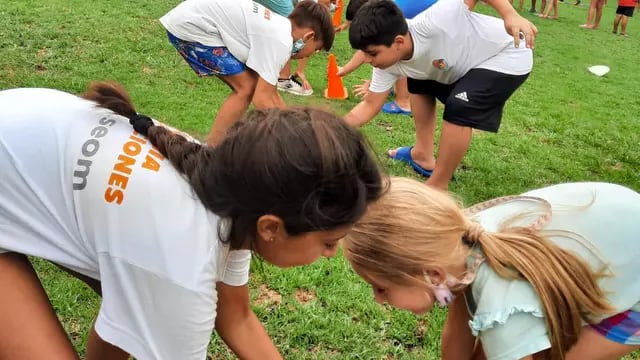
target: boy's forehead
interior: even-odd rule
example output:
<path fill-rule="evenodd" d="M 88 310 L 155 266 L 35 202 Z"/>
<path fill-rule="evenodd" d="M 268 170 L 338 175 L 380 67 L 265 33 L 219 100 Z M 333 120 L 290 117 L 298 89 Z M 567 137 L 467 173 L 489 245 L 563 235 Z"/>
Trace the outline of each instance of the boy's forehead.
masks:
<path fill-rule="evenodd" d="M 382 45 L 369 45 L 362 50 L 366 53 L 372 53 L 381 51 L 385 47 Z"/>

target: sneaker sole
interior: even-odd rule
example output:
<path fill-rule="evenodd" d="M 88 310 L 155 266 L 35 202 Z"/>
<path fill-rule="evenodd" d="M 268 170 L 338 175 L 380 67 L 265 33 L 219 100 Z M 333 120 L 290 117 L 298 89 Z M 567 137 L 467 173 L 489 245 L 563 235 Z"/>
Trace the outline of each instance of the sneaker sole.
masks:
<path fill-rule="evenodd" d="M 288 89 L 284 89 L 279 87 L 277 89 L 280 91 L 289 93 L 294 95 L 301 96 L 309 96 L 313 94 L 313 92 L 307 93 L 299 93 Z"/>

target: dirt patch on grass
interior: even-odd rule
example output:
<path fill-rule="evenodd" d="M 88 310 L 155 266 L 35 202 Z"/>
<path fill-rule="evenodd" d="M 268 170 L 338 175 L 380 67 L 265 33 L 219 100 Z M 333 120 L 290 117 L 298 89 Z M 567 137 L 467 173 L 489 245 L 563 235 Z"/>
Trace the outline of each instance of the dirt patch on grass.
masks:
<path fill-rule="evenodd" d="M 313 290 L 297 289 L 295 293 L 295 297 L 298 302 L 303 305 L 308 303 L 316 299 L 317 298 L 316 294 Z"/>
<path fill-rule="evenodd" d="M 269 288 L 265 284 L 261 284 L 259 288 L 259 294 L 254 302 L 257 306 L 276 306 L 280 304 L 282 300 L 281 295 L 277 292 Z"/>

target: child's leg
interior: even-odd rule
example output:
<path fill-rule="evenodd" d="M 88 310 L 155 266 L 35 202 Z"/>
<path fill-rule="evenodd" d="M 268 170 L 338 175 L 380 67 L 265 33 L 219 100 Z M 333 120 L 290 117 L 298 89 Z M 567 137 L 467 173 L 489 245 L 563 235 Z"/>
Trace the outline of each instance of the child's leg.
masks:
<path fill-rule="evenodd" d="M 249 107 L 257 81 L 257 75 L 231 54 L 226 47 L 211 47 L 198 43 L 181 40 L 168 32 L 168 39 L 192 69 L 201 77 L 214 75 L 221 79 L 231 88 L 232 92 L 222 105 L 217 114 L 207 140 L 209 145 L 215 146 L 222 140 L 228 128 L 240 118 Z"/>
<path fill-rule="evenodd" d="M 595 20 L 593 24 L 593 29 L 595 29 L 599 28 L 599 25 L 602 17 L 604 5 L 604 0 L 594 0 L 596 3 L 596 11 Z"/>
<path fill-rule="evenodd" d="M 410 95 L 407 86 L 407 77 L 402 77 L 396 81 L 395 88 L 395 100 L 399 107 L 405 110 L 411 110 Z"/>
<path fill-rule="evenodd" d="M 558 4 L 558 0 L 552 0 L 553 5 L 553 9 L 554 13 L 553 19 L 558 19 L 559 17 L 559 11 Z"/>
<path fill-rule="evenodd" d="M 616 34 L 617 34 L 618 30 L 618 28 L 622 15 L 620 14 L 616 14 L 616 16 L 614 20 L 613 27 L 613 33 Z M 624 30 L 623 31 L 624 33 Z"/>
<path fill-rule="evenodd" d="M 588 14 L 586 23 L 580 26 L 580 27 L 592 29 L 593 27 L 593 22 L 596 11 L 596 6 L 599 0 L 591 0 L 588 11 Z"/>
<path fill-rule="evenodd" d="M 622 35 L 626 35 L 627 34 L 626 29 L 628 20 L 628 16 L 624 16 L 623 14 L 621 22 L 621 33 Z"/>
<path fill-rule="evenodd" d="M 464 157 L 469 147 L 472 136 L 472 128 L 495 133 L 500 126 L 504 105 L 509 98 L 520 86 L 527 79 L 528 75 L 511 75 L 484 69 L 473 69 L 460 79 L 455 85 L 446 99 L 436 166 L 427 184 L 444 190 L 448 189 L 448 185 L 456 169 Z"/>
<path fill-rule="evenodd" d="M 524 0 L 520 0 L 519 2 L 518 11 L 521 12 L 522 12 L 524 4 Z"/>
<path fill-rule="evenodd" d="M 542 13 L 544 12 L 547 6 L 547 0 L 543 0 L 541 1 L 541 5 L 540 12 Z"/>
<path fill-rule="evenodd" d="M 531 7 L 529 11 L 531 13 L 535 13 L 536 11 L 536 0 L 531 0 Z"/>
<path fill-rule="evenodd" d="M 449 122 L 445 119 L 443 122 L 440 139 L 436 166 L 431 177 L 427 180 L 426 184 L 443 190 L 448 190 L 449 183 L 456 169 L 461 162 L 469 147 L 471 141 L 472 133 L 471 127 L 460 126 Z"/>
<path fill-rule="evenodd" d="M 548 18 L 549 17 L 554 4 L 555 0 L 549 0 L 549 1 L 546 8 L 545 7 L 543 14 L 542 12 L 542 17 Z"/>
<path fill-rule="evenodd" d="M 292 59 L 289 59 L 279 74 L 279 80 L 286 80 L 290 78 L 292 71 L 291 72 L 292 66 Z"/>
<path fill-rule="evenodd" d="M 79 359 L 73 347 L 52 308 L 45 292 L 33 268 L 25 256 L 14 253 L 5 253 L 0 256 L 0 317 L 4 331 L 0 332 L 0 358 L 5 359 Z"/>
<path fill-rule="evenodd" d="M 257 74 L 250 70 L 246 70 L 238 74 L 225 76 L 217 76 L 222 80 L 232 89 L 232 93 L 225 100 L 218 110 L 211 129 L 207 139 L 207 144 L 213 147 L 219 144 L 224 138 L 228 129 L 242 117 L 247 110 L 252 100 L 257 80 Z"/>
<path fill-rule="evenodd" d="M 424 169 L 428 171 L 434 169 L 436 162 L 434 155 L 434 142 L 436 123 L 436 99 L 432 96 L 424 94 L 412 94 L 410 95 L 413 114 L 416 130 L 416 141 L 410 153 L 413 160 L 415 162 Z M 398 150 L 399 149 L 389 150 L 388 154 L 391 158 L 395 158 Z"/>

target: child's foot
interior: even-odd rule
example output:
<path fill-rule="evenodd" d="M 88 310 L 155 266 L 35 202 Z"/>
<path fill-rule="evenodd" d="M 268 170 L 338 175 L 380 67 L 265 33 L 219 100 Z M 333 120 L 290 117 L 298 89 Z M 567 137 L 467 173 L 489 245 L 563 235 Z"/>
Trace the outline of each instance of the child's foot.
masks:
<path fill-rule="evenodd" d="M 528 10 L 529 13 L 536 14 L 536 10 L 533 8 L 532 8 Z"/>
<path fill-rule="evenodd" d="M 577 6 L 581 4 L 581 0 L 578 0 L 572 5 Z"/>
<path fill-rule="evenodd" d="M 626 33 L 620 33 L 620 35 L 624 37 L 628 37 L 628 34 Z"/>
<path fill-rule="evenodd" d="M 288 92 L 295 95 L 304 96 L 308 96 L 313 94 L 313 89 L 305 89 L 299 80 L 297 82 L 297 78 L 292 75 L 292 76 L 287 79 L 278 79 L 277 86 L 277 90 Z"/>
<path fill-rule="evenodd" d="M 589 24 L 583 24 L 578 26 L 581 28 L 588 29 L 593 29 L 593 25 Z"/>
<path fill-rule="evenodd" d="M 427 157 L 423 154 L 419 153 L 413 151 L 415 147 L 411 146 L 412 147 L 402 147 L 390 150 L 389 149 L 387 153 L 390 158 L 404 162 L 410 165 L 413 169 L 415 171 L 421 175 L 426 178 L 430 177 L 432 172 L 435 167 L 435 158 L 432 157 L 431 160 L 423 160 Z"/>

